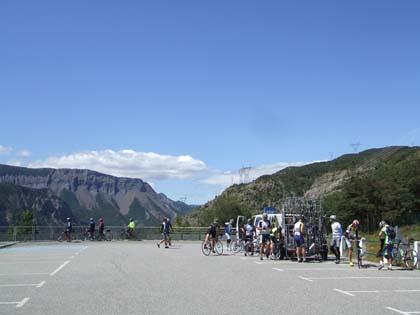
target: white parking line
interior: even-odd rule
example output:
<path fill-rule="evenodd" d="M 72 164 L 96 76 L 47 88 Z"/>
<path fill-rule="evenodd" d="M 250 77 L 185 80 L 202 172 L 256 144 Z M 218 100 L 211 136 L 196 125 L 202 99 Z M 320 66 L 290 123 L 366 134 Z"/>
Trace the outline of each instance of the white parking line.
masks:
<path fill-rule="evenodd" d="M 23 300 L 19 302 L 16 306 L 16 308 L 20 308 L 24 306 L 30 299 L 31 298 L 27 297 L 23 299 L 21 299 Z"/>
<path fill-rule="evenodd" d="M 384 279 L 391 280 L 389 279 L 396 280 L 415 280 L 420 281 L 420 277 L 395 277 L 389 276 L 391 277 L 371 276 L 363 276 L 365 277 L 357 276 L 346 276 L 342 277 L 309 277 L 306 279 L 315 280 L 337 280 L 356 279 L 366 279 L 379 280 Z"/>
<path fill-rule="evenodd" d="M 312 279 L 301 276 L 298 277 L 301 279 L 309 282 L 313 282 L 313 280 Z"/>
<path fill-rule="evenodd" d="M 408 312 L 402 311 L 392 307 L 386 307 L 386 309 L 393 311 L 397 313 L 405 315 L 420 314 L 420 311 L 416 311 Z"/>
<path fill-rule="evenodd" d="M 338 289 L 334 289 L 334 291 L 347 295 L 354 297 L 355 295 L 347 291 L 342 290 Z"/>
<path fill-rule="evenodd" d="M 16 305 L 16 308 L 20 308 L 24 306 L 30 299 L 29 297 L 26 297 L 21 300 L 22 301 L 16 302 L 0 302 L 0 305 Z"/>
<path fill-rule="evenodd" d="M 40 288 L 47 282 L 43 281 L 37 284 L 0 284 L 0 287 L 33 287 Z"/>
<path fill-rule="evenodd" d="M 46 263 L 56 264 L 62 261 L 47 261 L 43 260 L 45 261 L 20 261 L 0 262 L 1 265 L 5 265 L 24 264 L 48 264 Z"/>
<path fill-rule="evenodd" d="M 12 273 L 10 274 L 0 274 L 0 276 L 26 276 L 43 275 L 47 275 L 50 273 Z"/>
<path fill-rule="evenodd" d="M 272 268 L 272 269 L 280 272 L 284 272 L 286 270 L 277 268 Z"/>
<path fill-rule="evenodd" d="M 256 264 L 261 265 L 263 263 L 255 261 L 253 262 Z"/>
<path fill-rule="evenodd" d="M 53 276 L 57 273 L 69 263 L 71 262 L 69 261 L 65 261 L 64 263 L 51 273 L 50 272 L 50 276 Z"/>

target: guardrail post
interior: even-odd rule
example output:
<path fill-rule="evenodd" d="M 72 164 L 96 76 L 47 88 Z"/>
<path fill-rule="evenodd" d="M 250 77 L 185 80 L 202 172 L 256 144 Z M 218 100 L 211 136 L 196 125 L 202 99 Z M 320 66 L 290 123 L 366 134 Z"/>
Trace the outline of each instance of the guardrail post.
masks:
<path fill-rule="evenodd" d="M 13 241 L 16 241 L 17 239 L 17 228 L 15 225 L 13 228 Z"/>

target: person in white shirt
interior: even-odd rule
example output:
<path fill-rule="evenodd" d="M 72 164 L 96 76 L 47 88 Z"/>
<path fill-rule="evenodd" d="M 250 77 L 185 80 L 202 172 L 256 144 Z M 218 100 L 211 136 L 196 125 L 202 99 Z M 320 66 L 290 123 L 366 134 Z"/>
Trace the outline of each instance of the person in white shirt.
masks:
<path fill-rule="evenodd" d="M 342 229 L 341 225 L 337 220 L 336 215 L 332 215 L 330 216 L 332 235 L 332 239 L 330 248 L 336 257 L 335 263 L 338 264 L 340 263 L 340 245 L 342 234 Z"/>
<path fill-rule="evenodd" d="M 304 262 L 306 262 L 305 254 L 304 241 L 304 226 L 303 219 L 304 221 L 304 216 L 302 215 L 295 224 L 293 229 L 295 244 L 296 242 L 296 250 L 297 260 L 299 263 Z"/>

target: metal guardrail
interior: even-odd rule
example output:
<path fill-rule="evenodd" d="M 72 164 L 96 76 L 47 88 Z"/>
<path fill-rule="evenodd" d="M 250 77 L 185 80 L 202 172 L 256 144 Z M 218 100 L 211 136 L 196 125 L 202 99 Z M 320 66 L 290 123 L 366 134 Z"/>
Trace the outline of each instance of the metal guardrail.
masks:
<path fill-rule="evenodd" d="M 0 241 L 53 241 L 58 239 L 66 229 L 62 226 L 0 226 Z M 193 241 L 204 240 L 207 229 L 207 227 L 175 227 L 170 237 L 174 240 L 189 240 Z M 162 238 L 160 231 L 160 227 L 136 227 L 135 234 L 135 239 L 140 240 L 158 240 Z M 73 240 L 85 240 L 86 238 L 88 227 L 86 226 L 73 226 L 72 237 Z M 121 226 L 106 226 L 105 230 L 109 229 L 112 233 L 113 239 L 125 239 L 125 227 Z M 98 233 L 96 229 L 96 235 Z"/>

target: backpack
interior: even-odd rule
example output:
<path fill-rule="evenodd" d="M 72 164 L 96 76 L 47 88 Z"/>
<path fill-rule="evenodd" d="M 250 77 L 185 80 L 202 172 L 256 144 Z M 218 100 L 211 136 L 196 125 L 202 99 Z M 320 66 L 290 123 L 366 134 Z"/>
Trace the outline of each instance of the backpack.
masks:
<path fill-rule="evenodd" d="M 390 240 L 394 240 L 396 237 L 396 233 L 394 227 L 388 225 L 386 228 L 386 233 Z"/>

